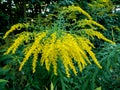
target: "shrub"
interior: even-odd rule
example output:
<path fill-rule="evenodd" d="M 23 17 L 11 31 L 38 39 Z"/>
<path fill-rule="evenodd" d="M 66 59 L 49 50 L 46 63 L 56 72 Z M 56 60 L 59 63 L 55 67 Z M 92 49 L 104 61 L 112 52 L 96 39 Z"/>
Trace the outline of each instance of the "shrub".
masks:
<path fill-rule="evenodd" d="M 78 6 L 76 6 L 72 5 L 72 6 L 62 8 L 60 12 L 59 13 L 58 18 L 55 22 L 51 23 L 45 27 L 42 23 L 39 22 L 39 17 L 37 21 L 25 23 L 19 23 L 12 26 L 5 34 L 3 38 L 5 39 L 5 38 L 9 37 L 9 34 L 15 32 L 20 31 L 20 33 L 16 33 L 14 41 L 13 44 L 8 48 L 4 54 L 6 55 L 10 53 L 14 55 L 18 52 L 22 53 L 23 60 L 19 59 L 20 67 L 19 66 L 19 71 L 24 72 L 27 77 L 27 73 L 29 79 L 25 78 L 25 82 L 27 82 L 28 87 L 31 88 L 38 88 L 31 82 L 34 81 L 30 79 L 34 77 L 37 84 L 41 84 L 41 86 L 39 87 L 46 89 L 50 87 L 57 88 L 59 88 L 63 90 L 70 88 L 65 82 L 69 83 L 69 79 L 66 77 L 76 77 L 76 79 L 78 79 L 77 75 L 81 76 L 80 72 L 82 72 L 89 63 L 90 65 L 93 61 L 100 69 L 104 66 L 101 66 L 97 59 L 95 54 L 92 49 L 96 47 L 93 45 L 95 44 L 90 41 L 95 38 L 101 39 L 107 42 L 114 44 L 114 42 L 108 39 L 101 33 L 97 30 L 106 30 L 106 28 L 102 25 L 93 20 L 91 16 L 88 13 Z M 37 79 L 44 80 L 46 79 L 44 78 L 48 78 L 48 82 L 47 82 L 43 84 L 42 83 L 37 81 Z M 94 76 L 93 83 L 94 83 L 96 75 L 98 74 L 98 69 L 97 67 L 96 71 L 93 76 Z M 93 73 L 88 71 L 91 70 L 95 70 L 91 68 L 89 70 L 84 73 L 89 73 L 86 78 L 88 78 L 89 74 Z M 42 75 L 39 77 L 35 76 L 38 74 L 40 75 L 40 72 L 43 76 L 47 76 L 42 78 Z M 77 15 L 82 15 L 81 19 L 77 18 Z M 84 83 L 83 88 L 84 89 L 88 83 Z M 30 76 L 29 75 L 31 75 L 31 68 L 32 68 L 33 76 Z M 75 18 L 71 17 L 71 14 L 75 16 Z M 92 88 L 94 88 L 94 84 L 92 84 Z M 93 64 L 88 66 L 92 67 Z M 74 89 L 79 88 L 78 86 Z M 89 82 L 89 78 L 87 82 Z M 72 19 L 72 22 L 68 22 L 71 21 Z M 31 66 L 32 63 L 32 67 L 29 66 Z"/>

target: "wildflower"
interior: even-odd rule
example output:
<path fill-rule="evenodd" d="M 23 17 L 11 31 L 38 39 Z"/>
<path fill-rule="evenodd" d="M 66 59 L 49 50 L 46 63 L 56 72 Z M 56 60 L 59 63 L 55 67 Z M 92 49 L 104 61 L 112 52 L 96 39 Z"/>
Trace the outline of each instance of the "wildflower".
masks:
<path fill-rule="evenodd" d="M 23 23 L 23 24 L 19 23 L 14 25 L 9 29 L 11 30 L 8 30 L 5 34 L 3 38 L 5 39 L 9 34 L 17 29 L 18 30 L 20 30 L 22 28 L 28 28 L 29 24 L 30 23 L 25 23 L 27 24 Z"/>
<path fill-rule="evenodd" d="M 80 71 L 82 72 L 83 69 L 89 64 L 91 64 L 91 62 L 88 57 L 88 55 L 90 56 L 96 65 L 100 68 L 102 68 L 97 59 L 94 52 L 93 53 L 92 48 L 96 48 L 94 46 L 87 37 L 84 36 L 87 35 L 94 38 L 94 36 L 98 37 L 98 39 L 101 39 L 108 42 L 113 43 L 115 43 L 108 39 L 103 35 L 99 32 L 94 30 L 96 26 L 104 30 L 106 30 L 103 26 L 92 20 L 91 16 L 86 12 L 78 6 L 69 6 L 68 8 L 64 8 L 63 13 L 77 11 L 81 13 L 87 17 L 89 19 L 83 19 L 77 23 L 83 28 L 86 28 L 81 30 L 85 31 L 84 32 L 84 35 L 78 36 L 77 34 L 69 33 L 63 30 L 57 30 L 56 25 L 52 31 L 44 30 L 41 31 L 36 33 L 37 32 L 32 32 L 32 33 L 25 31 L 21 33 L 16 35 L 16 37 L 17 37 L 15 41 L 8 49 L 5 54 L 11 53 L 12 51 L 13 55 L 20 45 L 24 45 L 24 41 L 27 44 L 23 50 L 24 56 L 23 60 L 20 65 L 19 70 L 20 72 L 27 61 L 28 61 L 31 56 L 33 56 L 32 64 L 32 68 L 33 74 L 36 70 L 36 68 L 38 60 L 39 60 L 41 65 L 45 66 L 45 67 L 49 72 L 51 68 L 51 66 L 55 75 L 58 75 L 57 71 L 59 68 L 58 69 L 58 64 L 59 60 L 63 64 L 66 74 L 67 77 L 70 77 L 70 69 L 76 76 L 78 72 L 77 73 L 76 67 L 73 63 L 77 63 L 78 66 Z M 19 30 L 24 27 L 24 28 L 28 28 L 29 24 L 28 23 L 26 24 L 16 24 L 12 26 L 10 30 L 8 30 L 3 38 L 6 38 L 9 34 L 15 30 Z M 91 29 L 86 29 L 87 24 L 90 28 Z M 41 58 L 38 58 L 38 55 L 41 54 Z M 33 39 L 33 42 L 30 42 L 31 39 Z"/>
<path fill-rule="evenodd" d="M 46 32 L 41 32 L 43 33 L 39 33 L 36 38 L 33 44 L 30 48 L 30 49 L 26 54 L 23 60 L 20 65 L 19 71 L 20 71 L 26 62 L 32 54 L 32 52 L 36 49 L 39 44 L 40 41 L 46 36 Z"/>
<path fill-rule="evenodd" d="M 55 49 L 55 42 L 57 37 L 56 36 L 56 32 L 52 33 L 54 34 L 51 34 L 49 38 L 48 38 L 44 41 L 44 45 L 42 51 L 41 64 L 43 65 L 45 63 L 46 68 L 49 72 L 50 68 L 51 63 L 53 66 L 54 74 L 57 75 L 57 61 L 56 63 L 57 57 L 57 51 Z"/>
<path fill-rule="evenodd" d="M 96 26 L 103 30 L 106 30 L 106 28 L 102 25 L 92 20 L 83 19 L 77 22 L 79 27 L 80 25 L 82 28 L 86 28 L 86 26 L 91 26 L 89 27 L 94 29 L 95 27 L 96 29 L 95 25 Z M 94 25 L 95 26 L 93 26 L 93 25 Z"/>
<path fill-rule="evenodd" d="M 92 20 L 92 17 L 85 11 L 81 8 L 82 7 L 71 5 L 73 6 L 70 6 L 67 8 L 64 7 L 63 13 L 64 12 L 65 12 L 78 11 L 80 13 L 81 13 L 87 17 L 88 19 Z"/>
<path fill-rule="evenodd" d="M 40 61 L 41 65 L 45 65 L 46 68 L 49 72 L 52 65 L 53 69 L 53 71 L 55 75 L 57 75 L 58 65 L 58 60 L 61 60 L 65 69 L 67 77 L 70 77 L 70 71 L 71 69 L 76 76 L 78 72 L 77 73 L 76 67 L 74 64 L 75 61 L 78 65 L 80 71 L 82 72 L 82 70 L 88 65 L 86 64 L 91 64 L 91 62 L 86 54 L 87 52 L 89 55 L 95 63 L 99 68 L 103 68 L 102 67 L 99 63 L 95 55 L 92 51 L 92 48 L 94 48 L 94 46 L 87 38 L 79 36 L 75 34 L 70 34 L 63 31 L 59 31 L 62 33 L 54 32 L 49 35 L 49 32 L 45 31 L 39 33 L 34 36 L 35 38 L 33 43 L 27 45 L 25 49 L 24 47 L 23 53 L 24 51 L 25 56 L 23 59 L 23 60 L 20 65 L 19 70 L 21 71 L 22 68 L 25 64 L 29 58 L 29 57 L 33 55 L 32 67 L 33 73 L 36 71 L 36 66 L 38 60 L 38 56 L 39 52 L 41 54 L 41 58 Z M 24 32 L 22 33 L 21 33 L 15 41 L 15 42 L 8 50 L 6 54 L 10 53 L 10 52 L 11 50 L 14 54 L 16 50 L 23 42 L 24 41 L 28 42 L 31 35 L 31 33 Z M 113 42 L 105 38 L 102 34 L 92 30 L 93 31 L 88 30 L 87 32 L 86 30 L 86 34 L 94 36 L 96 36 L 100 39 L 102 39 L 109 42 Z M 59 34 L 61 35 L 58 35 Z"/>
<path fill-rule="evenodd" d="M 99 38 L 97 39 L 101 39 L 110 43 L 115 44 L 114 42 L 108 39 L 103 35 L 99 32 L 97 31 L 95 31 L 91 29 L 85 29 L 86 34 L 87 34 L 92 37 L 96 36 L 97 37 Z"/>
<path fill-rule="evenodd" d="M 96 64 L 101 68 L 101 67 L 94 55 L 92 51 L 91 52 L 93 45 L 93 44 L 88 41 L 83 41 L 85 40 L 83 37 L 83 39 L 78 36 L 70 34 L 68 34 L 64 32 L 62 34 L 64 33 L 65 34 L 60 36 L 62 37 L 56 38 L 56 33 L 53 33 L 48 39 L 44 39 L 47 40 L 43 42 L 45 42 L 42 50 L 42 54 L 41 61 L 40 61 L 42 65 L 45 64 L 45 66 L 48 71 L 50 70 L 50 66 L 52 65 L 53 66 L 54 74 L 57 75 L 57 60 L 61 60 L 64 66 L 66 73 L 67 77 L 71 77 L 70 76 L 69 70 L 71 69 L 76 76 L 77 74 L 76 68 L 73 62 L 73 60 L 78 63 L 78 66 L 81 72 L 84 69 L 87 64 L 87 63 L 91 64 L 90 59 L 89 61 L 87 54 L 86 56 L 85 50 L 91 53 L 89 53 L 90 55 L 93 59 Z M 52 39 L 49 39 L 50 38 Z"/>
<path fill-rule="evenodd" d="M 36 48 L 33 52 L 33 59 L 32 66 L 33 74 L 36 70 L 36 68 L 37 64 L 36 66 L 37 62 L 39 53 L 41 53 L 42 47 L 41 43 L 40 45 L 39 43 L 36 47 Z"/>
<path fill-rule="evenodd" d="M 24 36 L 22 35 L 16 39 L 13 45 L 9 47 L 9 49 L 3 54 L 7 54 L 11 52 L 12 50 L 12 54 L 14 54 L 19 45 L 24 41 Z"/>
<path fill-rule="evenodd" d="M 14 44 L 12 44 L 9 48 L 4 54 L 7 54 L 11 52 L 11 50 L 13 55 L 16 51 L 18 47 L 18 46 L 22 45 L 24 41 L 28 42 L 29 38 L 29 36 L 32 34 L 27 32 L 22 32 L 17 38 L 14 42 Z"/>
<path fill-rule="evenodd" d="M 37 70 L 35 70 L 38 57 L 39 52 L 38 54 L 36 49 L 33 55 L 34 56 L 33 59 L 33 64 L 32 62 L 33 69 L 32 67 L 33 70 L 33 74 L 35 71 Z"/>

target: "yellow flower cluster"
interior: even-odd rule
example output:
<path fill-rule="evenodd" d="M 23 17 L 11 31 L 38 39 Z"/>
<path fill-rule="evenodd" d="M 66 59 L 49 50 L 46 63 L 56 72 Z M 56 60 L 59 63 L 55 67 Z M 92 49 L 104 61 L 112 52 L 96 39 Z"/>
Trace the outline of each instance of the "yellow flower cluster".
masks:
<path fill-rule="evenodd" d="M 85 51 L 87 51 L 90 55 L 96 64 L 101 68 L 102 68 L 98 62 L 96 58 L 94 53 L 91 51 L 93 46 L 93 45 L 88 39 L 82 38 L 78 36 L 70 34 L 64 33 L 63 33 L 64 35 L 59 38 L 58 39 L 55 31 L 52 35 L 51 33 L 51 37 L 50 37 L 44 41 L 44 45 L 43 45 L 41 61 L 40 61 L 42 65 L 45 64 L 46 68 L 49 72 L 51 64 L 53 66 L 54 74 L 57 75 L 57 60 L 62 60 L 62 62 L 66 71 L 66 73 L 67 77 L 71 77 L 70 76 L 69 70 L 71 69 L 75 75 L 77 75 L 76 66 L 75 68 L 74 63 L 73 61 L 77 62 L 80 70 L 81 72 L 83 69 L 87 64 L 88 63 L 86 62 L 91 63 L 87 56 Z"/>
<path fill-rule="evenodd" d="M 78 25 L 82 27 L 82 28 L 86 28 L 86 25 L 90 26 L 90 28 L 94 28 L 92 29 L 96 28 L 96 26 L 104 30 L 106 30 L 106 28 L 102 25 L 98 23 L 97 22 L 92 20 L 83 19 L 79 21 L 78 20 Z M 94 26 L 93 27 L 93 25 L 94 25 Z"/>
<path fill-rule="evenodd" d="M 28 52 L 27 50 L 24 58 L 21 64 L 20 65 L 19 71 L 20 70 L 21 70 L 24 65 L 32 54 L 34 54 L 34 58 L 33 62 L 32 66 L 33 64 L 33 72 L 35 72 L 35 66 L 36 68 L 35 64 L 36 66 L 36 61 L 38 56 L 35 55 L 37 54 L 41 51 L 42 47 L 42 45 L 40 43 L 42 39 L 46 36 L 46 32 L 40 32 L 42 33 L 38 33 L 38 35 L 36 35 L 34 43 L 32 45 L 28 50 Z M 27 49 L 23 50 L 24 51 Z"/>
<path fill-rule="evenodd" d="M 14 25 L 9 29 L 11 30 L 8 30 L 5 34 L 3 38 L 5 39 L 9 34 L 15 30 L 21 30 L 21 28 L 28 28 L 29 24 L 30 23 L 21 23 L 23 24 L 19 23 Z"/>
<path fill-rule="evenodd" d="M 33 74 L 36 70 L 37 62 L 39 60 L 41 64 L 41 65 L 45 65 L 46 68 L 49 72 L 51 68 L 52 67 L 54 74 L 57 75 L 58 66 L 58 62 L 60 61 L 62 62 L 66 72 L 67 77 L 70 77 L 70 71 L 71 69 L 76 76 L 78 72 L 77 73 L 76 67 L 73 63 L 77 63 L 78 66 L 80 71 L 81 71 L 88 65 L 86 64 L 91 64 L 91 63 L 87 55 L 89 55 L 97 66 L 100 68 L 102 68 L 102 67 L 99 63 L 95 55 L 92 51 L 92 48 L 94 48 L 94 46 L 90 41 L 90 40 L 85 37 L 81 35 L 82 36 L 75 35 L 77 34 L 67 33 L 66 31 L 62 30 L 53 30 L 52 28 L 53 31 L 51 32 L 47 30 L 45 31 L 46 30 L 39 32 L 28 32 L 26 31 L 16 35 L 17 37 L 13 44 L 11 45 L 5 53 L 6 54 L 12 52 L 13 55 L 20 45 L 24 45 L 24 42 L 26 42 L 26 48 L 23 49 L 24 56 L 23 60 L 20 65 L 19 70 L 20 72 L 27 61 L 28 61 L 31 56 L 33 56 L 32 66 Z M 84 10 L 77 6 L 70 6 L 67 8 L 63 8 L 66 10 L 70 12 L 73 11 L 77 11 L 88 17 L 89 20 L 85 19 L 78 22 L 78 24 L 82 25 L 83 22 L 83 26 L 90 25 L 91 29 L 84 29 L 85 33 L 86 34 L 92 37 L 97 36 L 98 38 L 111 43 L 115 43 L 110 40 L 104 37 L 100 32 L 96 31 L 94 31 L 92 27 L 97 26 L 102 29 L 105 30 L 106 30 L 103 26 L 92 20 L 91 16 L 86 12 Z M 24 27 L 24 28 L 28 28 L 29 24 L 28 23 L 26 24 L 16 24 L 12 26 L 10 30 L 6 32 L 5 36 L 2 38 L 5 38 L 12 32 L 17 29 L 18 30 L 19 30 Z M 32 37 L 34 37 L 32 43 L 28 41 L 30 41 Z M 38 58 L 39 54 L 41 54 L 41 58 L 40 59 Z M 54 28 L 56 29 L 56 27 Z"/>
<path fill-rule="evenodd" d="M 17 39 L 16 38 L 14 42 L 4 54 L 7 54 L 11 52 L 12 50 L 12 54 L 14 54 L 19 46 L 23 44 L 25 42 L 23 41 L 28 42 L 29 38 L 32 34 L 29 32 L 23 32 L 20 34 L 19 35 Z M 9 31 L 8 30 L 8 32 L 9 32 Z"/>
<path fill-rule="evenodd" d="M 72 6 L 67 7 L 69 8 L 65 7 L 62 9 L 64 9 L 62 13 L 68 12 L 77 11 L 80 13 L 81 13 L 87 17 L 88 19 L 92 19 L 92 17 L 85 11 L 81 8 L 82 7 L 72 5 Z"/>
<path fill-rule="evenodd" d="M 111 0 L 91 0 L 93 1 L 89 4 L 88 4 L 93 11 L 94 9 L 97 13 L 98 14 L 95 14 L 99 16 L 105 14 L 103 13 L 111 12 L 113 8 L 112 6 L 114 5 L 112 4 Z"/>
<path fill-rule="evenodd" d="M 109 0 L 98 0 L 98 2 L 105 3 L 107 3 L 111 1 Z"/>
<path fill-rule="evenodd" d="M 54 74 L 57 75 L 57 68 L 58 60 L 61 60 L 64 66 L 66 73 L 67 77 L 70 77 L 70 72 L 68 71 L 72 70 L 75 75 L 77 75 L 77 71 L 75 66 L 74 63 L 75 62 L 77 63 L 80 70 L 81 71 L 84 69 L 87 64 L 87 63 L 91 64 L 90 60 L 89 60 L 87 55 L 85 54 L 87 53 L 91 56 L 93 60 L 98 66 L 98 67 L 102 68 L 98 62 L 96 58 L 94 53 L 92 51 L 92 47 L 94 47 L 92 43 L 87 39 L 73 34 L 69 34 L 62 31 L 60 37 L 58 37 L 58 33 L 57 32 L 53 32 L 52 34 L 48 36 L 49 33 L 47 31 L 45 32 L 41 32 L 35 35 L 35 39 L 33 43 L 32 44 L 28 44 L 26 48 L 23 49 L 25 56 L 22 62 L 21 62 L 19 70 L 21 71 L 22 68 L 29 59 L 29 57 L 33 55 L 32 67 L 33 73 L 35 72 L 36 64 L 39 59 L 38 58 L 39 53 L 41 53 L 41 57 L 40 61 L 41 65 L 45 65 L 46 68 L 49 72 L 51 65 L 53 68 Z M 27 32 L 23 32 L 23 33 L 19 35 L 19 36 L 15 41 L 13 45 L 7 50 L 5 54 L 11 53 L 9 52 L 12 51 L 12 53 L 15 53 L 16 49 L 27 39 L 28 39 L 30 35 L 25 35 L 29 33 Z"/>
<path fill-rule="evenodd" d="M 101 39 L 110 43 L 114 44 L 116 43 L 106 38 L 104 35 L 97 31 L 95 31 L 91 29 L 85 29 L 85 33 L 92 37 L 93 39 L 95 35 L 97 37 L 99 38 L 97 39 Z"/>

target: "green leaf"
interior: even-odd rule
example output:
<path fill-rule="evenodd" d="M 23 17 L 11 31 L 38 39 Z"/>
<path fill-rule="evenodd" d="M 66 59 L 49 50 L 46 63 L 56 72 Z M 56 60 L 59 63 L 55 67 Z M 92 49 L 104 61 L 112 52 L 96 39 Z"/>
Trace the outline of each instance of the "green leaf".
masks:
<path fill-rule="evenodd" d="M 102 90 L 101 87 L 102 86 L 98 87 L 94 90 Z"/>
<path fill-rule="evenodd" d="M 48 90 L 47 86 L 46 88 L 45 86 L 45 90 Z"/>
<path fill-rule="evenodd" d="M 9 80 L 1 79 L 0 78 L 0 83 L 7 83 L 8 81 Z"/>
<path fill-rule="evenodd" d="M 0 88 L 3 89 L 4 89 L 5 85 L 8 81 L 9 80 L 1 79 L 0 80 Z"/>
<path fill-rule="evenodd" d="M 54 90 L 54 86 L 52 82 L 51 82 L 50 86 L 50 90 Z"/>
<path fill-rule="evenodd" d="M 89 80 L 90 79 L 86 80 L 82 87 L 82 90 L 86 90 L 89 85 L 88 84 Z"/>

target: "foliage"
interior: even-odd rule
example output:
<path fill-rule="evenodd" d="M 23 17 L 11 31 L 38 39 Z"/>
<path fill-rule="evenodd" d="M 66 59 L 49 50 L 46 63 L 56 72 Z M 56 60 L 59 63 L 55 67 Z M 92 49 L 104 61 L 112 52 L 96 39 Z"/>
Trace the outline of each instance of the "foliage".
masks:
<path fill-rule="evenodd" d="M 94 20 L 98 22 L 106 27 L 107 31 L 103 32 L 104 35 L 109 38 L 115 41 L 117 41 L 113 39 L 116 38 L 118 38 L 118 33 L 120 32 L 117 32 L 117 28 L 120 28 L 119 25 L 120 27 L 119 21 L 120 23 L 120 17 L 119 19 L 120 15 L 112 12 L 114 12 L 115 4 L 114 6 L 111 0 L 99 0 L 95 1 L 93 0 L 92 2 L 88 4 L 88 11 L 93 18 L 94 16 Z"/>
<path fill-rule="evenodd" d="M 98 57 L 102 58 L 100 62 L 101 62 L 101 63 L 104 67 L 102 68 L 104 68 L 102 72 L 99 73 L 101 76 L 102 74 L 100 84 L 103 88 L 104 90 L 108 89 L 112 89 L 114 88 L 116 90 L 120 88 L 120 83 L 119 85 L 120 81 L 120 72 L 119 74 L 120 70 L 120 59 L 119 61 L 120 51 L 119 53 L 120 49 L 120 44 L 113 45 L 105 44 L 105 46 L 101 51 L 96 54 L 100 55 Z M 111 85 L 113 86 L 110 87 L 110 85 Z M 104 76 L 104 80 L 103 78 Z M 109 88 L 108 86 L 109 85 Z"/>
<path fill-rule="evenodd" d="M 120 51 L 120 45 L 118 44 L 114 45 L 108 44 L 106 43 L 103 49 L 96 53 L 102 66 L 103 66 L 102 70 L 101 70 L 94 65 L 95 64 L 91 65 L 90 65 L 85 68 L 81 74 L 80 72 L 77 76 L 73 75 L 72 74 L 70 78 L 65 78 L 64 77 L 63 82 L 65 82 L 66 88 L 66 90 L 95 90 L 93 89 L 98 90 L 108 90 L 112 89 L 119 90 L 120 88 L 120 72 L 119 74 L 120 70 L 120 63 L 119 58 L 120 54 L 119 49 Z"/>
<path fill-rule="evenodd" d="M 1 22 L 0 25 L 1 29 L 0 38 L 2 41 L 0 44 L 0 90 L 35 90 L 111 90 L 109 89 L 120 90 L 120 72 L 120 64 L 119 59 L 120 53 L 119 54 L 120 44 L 120 16 L 119 12 L 112 12 L 117 6 L 112 4 L 118 4 L 120 0 L 57 0 L 24 0 L 26 1 L 18 0 L 5 0 L 7 1 L 0 0 L 0 18 Z M 117 43 L 113 45 L 104 42 L 114 43 L 110 40 L 112 40 Z M 5 31 L 6 33 L 3 41 L 3 37 Z M 6 32 L 9 28 L 10 30 Z"/>
<path fill-rule="evenodd" d="M 70 76 L 69 72 L 69 68 L 73 71 L 76 76 L 77 74 L 76 69 L 74 65 L 73 60 L 77 63 L 80 70 L 81 71 L 87 64 L 86 62 L 90 63 L 90 62 L 86 54 L 86 52 L 91 56 L 93 60 L 98 66 L 98 67 L 102 68 L 98 62 L 96 58 L 94 53 L 91 51 L 93 46 L 93 44 L 84 36 L 83 38 L 83 34 L 80 36 L 77 35 L 71 32 L 68 33 L 57 25 L 58 26 L 53 26 L 53 28 L 46 30 L 41 31 L 39 32 L 35 32 L 33 31 L 32 33 L 27 31 L 21 32 L 21 33 L 16 35 L 17 37 L 13 44 L 10 47 L 5 54 L 7 54 L 11 52 L 11 50 L 13 55 L 17 49 L 20 45 L 25 45 L 25 47 L 23 51 L 25 55 L 25 56 L 20 66 L 19 70 L 21 70 L 24 65 L 32 54 L 33 54 L 33 62 L 32 64 L 33 68 L 33 73 L 35 72 L 36 64 L 39 54 L 41 54 L 40 61 L 43 66 L 45 63 L 45 67 L 49 72 L 50 68 L 51 64 L 53 67 L 54 74 L 57 75 L 57 62 L 59 62 L 59 58 L 61 60 L 64 66 L 67 76 L 68 77 Z M 62 13 L 67 12 L 74 11 L 78 11 L 87 16 L 89 20 L 85 19 L 84 19 L 78 22 L 80 23 L 83 22 L 83 28 L 84 34 L 85 32 L 88 36 L 93 37 L 95 36 L 106 41 L 113 43 L 113 42 L 106 38 L 99 32 L 94 30 L 95 27 L 92 25 L 95 25 L 103 29 L 105 29 L 103 26 L 92 20 L 92 19 L 87 12 L 86 12 L 79 7 L 77 6 L 69 6 L 67 10 L 65 7 Z M 7 32 L 6 33 L 4 37 L 5 39 L 9 34 L 9 33 L 14 31 L 14 30 L 18 29 L 18 30 L 24 27 L 28 28 L 28 24 L 17 24 L 13 26 L 12 26 L 10 30 Z M 90 27 L 90 29 L 84 29 L 87 26 L 85 25 L 89 25 Z M 32 43 L 29 41 L 33 40 L 33 42 Z M 26 44 L 26 45 L 24 44 L 25 42 Z"/>

